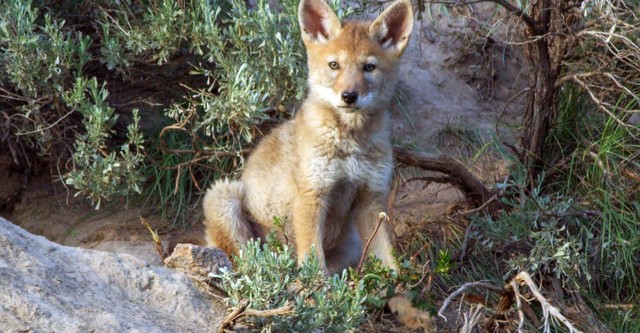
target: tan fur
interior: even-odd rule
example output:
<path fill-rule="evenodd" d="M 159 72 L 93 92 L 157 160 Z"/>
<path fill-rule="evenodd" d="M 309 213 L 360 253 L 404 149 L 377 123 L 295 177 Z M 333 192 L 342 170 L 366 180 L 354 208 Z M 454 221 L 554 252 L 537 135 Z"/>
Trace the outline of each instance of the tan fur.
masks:
<path fill-rule="evenodd" d="M 231 254 L 237 252 L 250 238 L 261 237 L 274 228 L 273 219 L 278 217 L 285 221 L 285 233 L 295 247 L 298 263 L 302 262 L 314 246 L 321 264 L 327 273 L 337 273 L 347 267 L 356 265 L 362 254 L 364 241 L 371 236 L 378 220 L 378 214 L 384 211 L 393 169 L 388 110 L 393 102 L 399 60 L 407 44 L 413 24 L 413 16 L 410 0 L 397 0 L 373 22 L 340 22 L 329 6 L 322 0 L 302 0 L 299 7 L 299 18 L 308 58 L 309 82 L 308 95 L 294 119 L 279 126 L 263 139 L 249 158 L 239 181 L 218 180 L 207 192 L 203 201 L 207 242 Z M 389 302 L 390 309 L 406 324 L 413 327 L 431 327 L 428 315 L 413 308 L 406 297 L 398 295 Z M 392 229 L 385 223 L 371 242 L 369 252 L 380 258 L 385 265 L 394 268 Z M 344 97 L 345 92 L 357 96 L 355 101 Z M 376 66 L 373 70 L 365 70 L 367 64 Z M 330 62 L 338 64 L 331 69 Z"/>

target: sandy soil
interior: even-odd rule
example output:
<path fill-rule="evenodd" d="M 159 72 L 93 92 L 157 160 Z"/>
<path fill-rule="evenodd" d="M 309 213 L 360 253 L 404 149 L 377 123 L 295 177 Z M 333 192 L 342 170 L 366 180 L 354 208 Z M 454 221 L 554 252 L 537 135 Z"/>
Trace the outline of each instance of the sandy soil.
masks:
<path fill-rule="evenodd" d="M 0 212 L 0 216 L 4 217 L 32 233 L 43 236 L 52 241 L 64 245 L 98 249 L 104 251 L 135 254 L 150 263 L 161 265 L 161 261 L 150 241 L 150 236 L 148 232 L 140 222 L 140 216 L 145 217 L 154 228 L 163 229 L 160 217 L 152 214 L 149 208 L 126 208 L 125 203 L 115 203 L 109 204 L 96 211 L 91 204 L 79 197 L 74 197 L 72 190 L 65 187 L 60 181 L 53 180 L 46 172 L 39 176 L 31 178 L 26 184 L 18 202 L 14 202 L 12 211 Z"/>

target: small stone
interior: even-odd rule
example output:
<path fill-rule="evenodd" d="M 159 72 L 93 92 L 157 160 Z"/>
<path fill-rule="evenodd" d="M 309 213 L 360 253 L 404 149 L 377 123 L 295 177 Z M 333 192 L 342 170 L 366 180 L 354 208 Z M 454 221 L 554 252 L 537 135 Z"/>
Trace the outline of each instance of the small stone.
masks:
<path fill-rule="evenodd" d="M 226 253 L 220 249 L 213 247 L 203 247 L 191 244 L 178 244 L 173 251 L 171 255 L 164 260 L 166 266 L 188 274 L 205 277 L 208 277 L 210 273 L 216 274 L 220 274 L 220 269 L 224 268 L 231 269 L 232 265 Z"/>

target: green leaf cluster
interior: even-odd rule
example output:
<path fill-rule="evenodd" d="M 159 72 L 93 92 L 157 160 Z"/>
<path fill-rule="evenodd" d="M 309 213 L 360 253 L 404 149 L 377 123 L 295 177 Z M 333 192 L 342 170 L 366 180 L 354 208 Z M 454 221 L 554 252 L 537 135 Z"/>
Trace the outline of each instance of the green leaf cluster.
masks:
<path fill-rule="evenodd" d="M 293 249 L 279 238 L 274 231 L 267 235 L 267 243 L 262 243 L 258 240 L 251 240 L 234 259 L 235 271 L 227 270 L 216 276 L 228 296 L 228 305 L 233 307 L 248 304 L 249 308 L 256 310 L 272 310 L 291 305 L 294 311 L 284 315 L 265 317 L 249 317 L 245 319 L 247 324 L 264 332 L 310 332 L 319 330 L 325 332 L 350 332 L 358 328 L 369 312 L 381 310 L 390 298 L 401 292 L 410 297 L 416 296 L 412 290 L 406 290 L 409 285 L 418 286 L 424 277 L 409 260 L 398 261 L 398 270 L 391 269 L 383 264 L 380 259 L 372 255 L 365 259 L 360 272 L 353 268 L 346 269 L 340 274 L 326 276 L 321 268 L 314 251 L 300 266 L 293 256 Z"/>
<path fill-rule="evenodd" d="M 326 277 L 321 269 L 316 257 L 312 255 L 298 268 L 290 246 L 284 245 L 279 249 L 271 249 L 268 244 L 262 244 L 258 241 L 250 241 L 235 259 L 236 271 L 227 270 L 218 276 L 221 280 L 223 288 L 227 293 L 229 305 L 236 306 L 247 300 L 251 309 L 264 310 L 275 309 L 290 304 L 294 307 L 290 314 L 268 317 L 248 317 L 247 322 L 263 332 L 311 332 L 317 330 L 328 332 L 349 332 L 358 327 L 365 315 L 365 300 L 367 291 L 363 282 L 352 282 L 347 279 L 347 273 Z"/>
<path fill-rule="evenodd" d="M 64 100 L 77 112 L 81 113 L 83 117 L 82 123 L 87 131 L 77 135 L 72 156 L 74 166 L 66 176 L 65 183 L 79 190 L 76 195 L 82 194 L 87 197 L 99 208 L 102 200 L 112 196 L 123 197 L 131 193 L 141 193 L 140 185 L 144 179 L 141 172 L 140 167 L 144 162 L 144 139 L 138 130 L 139 124 L 138 110 L 133 110 L 133 123 L 127 127 L 127 140 L 116 150 L 108 148 L 107 143 L 118 115 L 105 102 L 108 93 L 103 87 L 98 88 L 97 79 L 87 80 L 79 77 L 73 90 L 64 96 Z"/>

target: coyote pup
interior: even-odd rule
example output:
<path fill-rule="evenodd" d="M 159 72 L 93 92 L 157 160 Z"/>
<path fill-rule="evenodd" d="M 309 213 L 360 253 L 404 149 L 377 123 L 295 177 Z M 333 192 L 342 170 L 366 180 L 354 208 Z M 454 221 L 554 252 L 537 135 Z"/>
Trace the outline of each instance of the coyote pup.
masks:
<path fill-rule="evenodd" d="M 258 144 L 238 181 L 219 180 L 207 191 L 203 203 L 207 244 L 221 248 L 229 254 L 235 253 L 251 238 L 263 237 L 273 226 L 273 217 L 281 217 L 285 222 L 285 231 L 295 247 L 298 263 L 302 262 L 314 246 L 317 258 L 327 273 L 336 273 L 357 264 L 362 254 L 364 241 L 371 236 L 377 224 L 379 213 L 384 211 L 394 166 L 391 147 L 388 109 L 393 101 L 399 60 L 407 45 L 413 25 L 413 11 L 409 0 L 397 0 L 373 22 L 341 22 L 324 0 L 302 0 L 299 6 L 299 22 L 307 51 L 309 72 L 308 95 L 295 118 L 277 127 Z M 407 326 L 431 328 L 429 316 L 413 307 L 405 295 L 397 295 L 389 301 L 390 308 Z M 368 251 L 380 258 L 385 265 L 394 268 L 392 231 L 388 225 L 383 225 L 372 240 Z"/>

